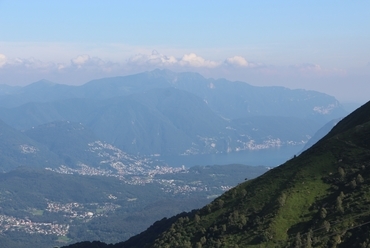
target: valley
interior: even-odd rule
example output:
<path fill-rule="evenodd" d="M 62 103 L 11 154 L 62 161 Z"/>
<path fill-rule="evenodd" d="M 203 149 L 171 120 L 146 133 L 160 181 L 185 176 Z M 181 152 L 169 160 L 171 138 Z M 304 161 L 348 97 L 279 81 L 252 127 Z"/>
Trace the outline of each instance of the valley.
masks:
<path fill-rule="evenodd" d="M 116 1 L 24 1 L 0 0 L 0 248 L 281 248 L 370 248 L 370 15 L 370 1 Z"/>
<path fill-rule="evenodd" d="M 0 206 L 0 242 L 8 247 L 22 248 L 30 245 L 40 247 L 60 246 L 77 242 L 97 240 L 109 243 L 118 243 L 139 234 L 156 221 L 199 208 L 213 201 L 238 185 L 255 178 L 294 158 L 319 128 L 329 120 L 344 115 L 344 110 L 335 98 L 318 92 L 288 89 L 280 87 L 255 87 L 241 82 L 207 79 L 196 73 L 176 73 L 166 70 L 155 70 L 130 76 L 95 80 L 80 86 L 68 86 L 42 81 L 23 87 L 17 87 L 5 94 L 0 94 L 0 145 L 1 149 Z M 282 98 L 275 98 L 277 92 Z"/>

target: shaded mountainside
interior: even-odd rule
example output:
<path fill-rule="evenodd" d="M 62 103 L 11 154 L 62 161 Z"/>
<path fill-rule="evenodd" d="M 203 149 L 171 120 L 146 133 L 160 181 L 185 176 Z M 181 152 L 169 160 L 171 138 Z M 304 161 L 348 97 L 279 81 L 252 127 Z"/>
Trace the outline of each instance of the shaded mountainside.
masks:
<path fill-rule="evenodd" d="M 273 169 L 258 178 L 242 183 L 217 198 L 211 203 L 200 209 L 169 219 L 164 219 L 155 223 L 144 232 L 125 242 L 109 246 L 96 242 L 96 247 L 247 247 L 368 247 L 370 238 L 370 211 L 368 207 L 370 203 L 370 101 L 338 123 L 325 137 L 300 155 Z M 80 243 L 70 247 L 87 247 L 88 243 Z"/>
<path fill-rule="evenodd" d="M 163 88 L 174 87 L 194 94 L 206 101 L 212 110 L 226 118 L 233 119 L 254 115 L 281 116 L 293 116 L 305 118 L 316 118 L 328 121 L 337 117 L 344 116 L 345 112 L 338 102 L 335 98 L 319 92 L 302 90 L 292 90 L 282 87 L 259 87 L 253 86 L 244 82 L 234 82 L 223 79 L 207 79 L 197 73 L 187 72 L 177 73 L 167 70 L 158 70 L 122 77 L 107 78 L 91 81 L 82 86 L 84 92 L 89 92 L 89 97 L 102 97 L 124 95 L 146 91 L 156 88 Z"/>
<path fill-rule="evenodd" d="M 155 89 L 172 87 L 192 93 L 208 103 L 211 109 L 225 118 L 233 119 L 256 115 L 271 116 L 291 116 L 321 120 L 323 124 L 332 119 L 344 116 L 346 113 L 343 108 L 334 97 L 316 91 L 294 90 L 282 87 L 258 87 L 242 82 L 219 79 L 205 78 L 198 73 L 188 72 L 177 73 L 167 70 L 156 70 L 125 76 L 97 79 L 80 86 L 74 86 L 57 84 L 44 80 L 39 81 L 24 87 L 12 87 L 0 84 L 0 106 L 9 108 L 19 106 L 31 102 L 49 102 L 75 98 L 92 99 L 107 99 L 141 93 Z"/>
<path fill-rule="evenodd" d="M 338 101 L 333 97 L 319 92 L 303 90 L 293 90 L 282 87 L 256 87 L 243 82 L 234 82 L 223 79 L 208 79 L 196 73 L 187 72 L 177 73 L 166 70 L 153 70 L 153 71 L 120 77 L 97 79 L 80 86 L 57 84 L 44 80 L 22 87 L 0 86 L 0 119 L 14 128 L 22 130 L 57 121 L 68 121 L 81 123 L 92 130 L 98 138 L 128 152 L 143 155 L 181 155 L 226 153 L 244 150 L 267 149 L 291 145 L 302 145 L 311 137 L 318 128 L 334 118 L 343 117 L 346 113 Z"/>
<path fill-rule="evenodd" d="M 57 155 L 49 151 L 46 147 L 39 143 L 33 140 L 23 133 L 16 130 L 6 124 L 0 120 L 0 171 L 2 172 L 10 170 L 15 168 L 19 166 L 36 167 L 41 168 L 51 166 L 51 167 L 59 165 L 61 161 Z"/>
<path fill-rule="evenodd" d="M 108 142 L 129 153 L 150 155 L 155 154 L 201 154 L 222 153 L 244 150 L 262 149 L 278 147 L 288 145 L 300 145 L 307 141 L 310 136 L 321 126 L 313 119 L 304 119 L 300 117 L 278 116 L 249 116 L 234 120 L 227 120 L 215 113 L 203 99 L 189 92 L 173 88 L 159 88 L 124 96 L 100 100 L 92 99 L 72 99 L 41 103 L 29 103 L 10 109 L 0 109 L 0 115 L 5 122 L 18 129 L 29 129 L 52 122 L 63 121 L 78 122 L 91 129 L 98 139 Z"/>
<path fill-rule="evenodd" d="M 91 130 L 79 123 L 75 123 L 67 121 L 61 121 L 57 122 L 53 122 L 35 127 L 24 132 L 27 136 L 44 145 L 52 152 L 58 155 L 64 165 L 74 168 L 80 163 L 83 163 L 95 167 L 99 166 L 101 161 L 98 157 L 98 155 L 89 151 L 90 144 L 98 140 Z"/>

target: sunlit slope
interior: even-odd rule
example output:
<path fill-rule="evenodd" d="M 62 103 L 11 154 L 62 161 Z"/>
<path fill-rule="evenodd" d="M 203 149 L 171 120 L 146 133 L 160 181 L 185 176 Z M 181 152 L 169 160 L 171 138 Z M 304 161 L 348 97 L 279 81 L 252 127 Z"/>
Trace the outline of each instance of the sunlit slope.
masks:
<path fill-rule="evenodd" d="M 247 181 L 227 192 L 207 206 L 176 218 L 157 222 L 146 231 L 123 243 L 117 244 L 113 247 L 366 247 L 369 241 L 370 215 L 369 205 L 370 201 L 370 101 L 338 123 L 332 131 L 314 146 L 297 157 L 253 180 Z"/>

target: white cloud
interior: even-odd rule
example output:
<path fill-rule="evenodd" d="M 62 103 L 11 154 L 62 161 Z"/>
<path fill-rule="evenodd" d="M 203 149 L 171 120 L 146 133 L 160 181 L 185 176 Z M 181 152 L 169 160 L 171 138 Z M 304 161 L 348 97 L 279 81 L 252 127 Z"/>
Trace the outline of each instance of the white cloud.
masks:
<path fill-rule="evenodd" d="M 199 67 L 213 68 L 221 65 L 222 64 L 214 61 L 208 60 L 198 56 L 194 53 L 186 54 L 180 59 L 178 59 L 173 56 L 169 56 L 159 53 L 154 49 L 151 54 L 137 54 L 129 58 L 127 62 L 128 64 L 132 65 L 158 67 L 175 66 L 188 67 L 192 67 L 201 68 Z"/>
<path fill-rule="evenodd" d="M 80 68 L 80 67 L 91 59 L 89 55 L 83 54 L 85 55 L 80 55 L 73 59 L 71 61 L 72 64 L 75 65 Z"/>
<path fill-rule="evenodd" d="M 183 66 L 198 67 L 205 67 L 212 68 L 216 67 L 220 65 L 220 63 L 213 61 L 209 60 L 205 60 L 205 59 L 199 56 L 198 57 L 195 53 L 191 53 L 189 54 L 185 54 L 181 59 L 179 62 L 179 64 Z"/>
<path fill-rule="evenodd" d="M 2 54 L 0 54 L 0 68 L 5 65 L 5 64 L 7 60 L 6 56 Z"/>
<path fill-rule="evenodd" d="M 225 61 L 226 64 L 236 66 L 243 67 L 247 67 L 249 64 L 246 59 L 240 56 L 236 56 L 228 58 Z"/>
<path fill-rule="evenodd" d="M 12 68 L 21 68 L 24 70 L 31 70 L 40 71 L 44 72 L 52 69 L 55 68 L 55 64 L 50 62 L 44 62 L 40 60 L 33 58 L 24 59 L 22 58 L 16 58 L 14 59 L 7 59 L 6 63 L 7 67 Z"/>
<path fill-rule="evenodd" d="M 71 59 L 71 61 L 70 65 L 62 64 L 58 64 L 58 69 L 61 70 L 67 70 L 72 68 L 80 70 L 86 70 L 93 71 L 98 72 L 96 71 L 110 72 L 116 69 L 121 66 L 117 63 L 111 62 L 109 61 L 107 62 L 97 57 L 90 57 L 89 55 L 83 54 L 85 55 L 80 55 L 73 59 Z"/>
<path fill-rule="evenodd" d="M 167 56 L 159 53 L 155 50 L 154 49 L 150 55 L 144 54 L 137 54 L 129 58 L 128 61 L 129 64 L 144 65 L 164 66 L 177 64 L 178 60 L 173 56 Z"/>

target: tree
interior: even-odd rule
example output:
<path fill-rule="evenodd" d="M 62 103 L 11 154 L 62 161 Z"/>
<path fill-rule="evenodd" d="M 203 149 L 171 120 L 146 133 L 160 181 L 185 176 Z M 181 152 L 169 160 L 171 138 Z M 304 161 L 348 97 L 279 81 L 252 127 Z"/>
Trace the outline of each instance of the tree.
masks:
<path fill-rule="evenodd" d="M 324 221 L 323 224 L 324 229 L 328 232 L 329 231 L 331 226 L 329 222 L 328 221 Z"/>
<path fill-rule="evenodd" d="M 224 204 L 224 201 L 220 199 L 217 200 L 217 205 L 220 210 L 223 206 Z"/>
<path fill-rule="evenodd" d="M 278 202 L 280 207 L 284 206 L 286 199 L 286 194 L 285 193 L 281 193 L 283 194 L 278 198 Z"/>
<path fill-rule="evenodd" d="M 343 179 L 345 176 L 345 172 L 343 168 L 341 167 L 339 167 L 338 170 L 338 172 L 341 178 Z"/>
<path fill-rule="evenodd" d="M 364 182 L 364 179 L 361 174 L 358 174 L 356 180 L 357 184 L 360 184 Z"/>
<path fill-rule="evenodd" d="M 311 228 L 307 234 L 307 236 L 305 248 L 312 248 L 313 232 Z"/>
<path fill-rule="evenodd" d="M 336 200 L 336 207 L 339 212 L 343 214 L 344 212 L 344 210 L 342 204 L 342 199 L 339 195 Z"/>
<path fill-rule="evenodd" d="M 206 243 L 206 239 L 203 235 L 203 237 L 201 237 L 200 242 L 201 244 L 205 244 Z"/>
<path fill-rule="evenodd" d="M 320 217 L 321 219 L 325 219 L 327 215 L 327 210 L 325 208 L 321 208 L 320 213 Z"/>
<path fill-rule="evenodd" d="M 356 180 L 352 180 L 349 184 L 349 186 L 353 189 L 355 189 L 357 185 Z"/>
<path fill-rule="evenodd" d="M 294 247 L 297 248 L 301 248 L 302 246 L 302 242 L 300 233 L 298 232 L 295 238 Z"/>
<path fill-rule="evenodd" d="M 200 216 L 197 214 L 195 214 L 194 219 L 195 223 L 199 223 L 200 219 Z"/>
<path fill-rule="evenodd" d="M 199 242 L 197 242 L 195 246 L 197 248 L 202 248 L 202 244 Z"/>

